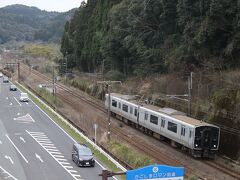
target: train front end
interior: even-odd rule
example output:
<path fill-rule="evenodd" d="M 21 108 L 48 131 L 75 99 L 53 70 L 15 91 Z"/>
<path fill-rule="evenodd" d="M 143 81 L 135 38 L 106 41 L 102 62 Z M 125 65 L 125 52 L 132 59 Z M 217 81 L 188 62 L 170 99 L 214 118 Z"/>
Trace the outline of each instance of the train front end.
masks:
<path fill-rule="evenodd" d="M 200 126 L 195 128 L 195 137 L 194 142 L 193 153 L 194 157 L 201 157 L 214 158 L 219 146 L 220 132 L 220 128 L 216 126 Z"/>

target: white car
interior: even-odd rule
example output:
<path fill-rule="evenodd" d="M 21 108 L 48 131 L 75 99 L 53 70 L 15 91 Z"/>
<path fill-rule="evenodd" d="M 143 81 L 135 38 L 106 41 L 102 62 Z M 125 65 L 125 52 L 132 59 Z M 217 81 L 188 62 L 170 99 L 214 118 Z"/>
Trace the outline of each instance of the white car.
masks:
<path fill-rule="evenodd" d="M 21 93 L 20 96 L 19 100 L 22 102 L 28 102 L 29 101 L 28 94 L 26 93 Z"/>
<path fill-rule="evenodd" d="M 8 77 L 4 76 L 3 77 L 3 81 L 4 83 L 8 83 L 9 81 Z"/>
<path fill-rule="evenodd" d="M 0 74 L 0 78 L 4 76 L 3 75 L 1 71 Z"/>

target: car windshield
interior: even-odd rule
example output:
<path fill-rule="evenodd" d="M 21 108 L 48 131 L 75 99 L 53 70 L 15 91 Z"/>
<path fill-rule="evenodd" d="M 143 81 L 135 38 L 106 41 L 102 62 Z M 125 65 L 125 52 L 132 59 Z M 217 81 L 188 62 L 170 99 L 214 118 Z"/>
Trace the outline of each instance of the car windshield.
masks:
<path fill-rule="evenodd" d="M 84 156 L 91 156 L 92 154 L 91 150 L 87 148 L 83 148 L 79 150 L 79 155 Z"/>
<path fill-rule="evenodd" d="M 28 94 L 21 94 L 21 97 L 25 97 L 24 98 L 29 96 L 26 95 Z"/>

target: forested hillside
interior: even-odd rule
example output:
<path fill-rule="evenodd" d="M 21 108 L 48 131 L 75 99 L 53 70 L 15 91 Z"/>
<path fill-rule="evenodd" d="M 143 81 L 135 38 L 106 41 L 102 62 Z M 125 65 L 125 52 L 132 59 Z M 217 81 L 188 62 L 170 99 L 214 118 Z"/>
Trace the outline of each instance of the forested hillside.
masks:
<path fill-rule="evenodd" d="M 42 11 L 38 8 L 25 6 L 21 5 L 13 5 L 8 7 L 0 8 L 0 44 L 2 44 L 12 40 L 15 41 L 33 41 L 37 40 L 48 41 L 60 41 L 64 28 L 64 24 L 73 16 L 75 9 L 65 13 L 52 12 Z"/>
<path fill-rule="evenodd" d="M 225 69 L 238 66 L 240 62 L 240 0 L 140 0 L 104 0 L 100 1 L 92 0 L 88 0 L 88 4 L 83 4 L 75 14 L 73 19 L 66 23 L 61 50 L 64 55 L 68 57 L 70 67 L 76 67 L 82 71 L 91 72 L 99 70 L 104 64 L 104 71 L 105 73 L 111 70 L 118 71 L 125 75 L 144 75 L 148 73 L 162 73 L 175 71 L 180 72 L 192 71 L 197 68 L 206 68 L 210 66 L 216 69 Z"/>

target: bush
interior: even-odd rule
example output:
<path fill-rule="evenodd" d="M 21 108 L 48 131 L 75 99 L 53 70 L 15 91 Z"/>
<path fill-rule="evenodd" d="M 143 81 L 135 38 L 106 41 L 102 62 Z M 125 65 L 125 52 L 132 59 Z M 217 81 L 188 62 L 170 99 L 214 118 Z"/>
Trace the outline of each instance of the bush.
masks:
<path fill-rule="evenodd" d="M 124 75 L 120 72 L 115 70 L 111 70 L 113 71 L 110 71 L 105 74 L 105 78 L 108 80 L 117 81 L 123 81 L 124 79 Z"/>

